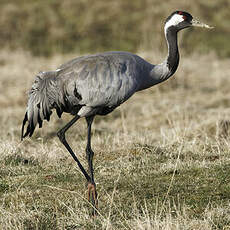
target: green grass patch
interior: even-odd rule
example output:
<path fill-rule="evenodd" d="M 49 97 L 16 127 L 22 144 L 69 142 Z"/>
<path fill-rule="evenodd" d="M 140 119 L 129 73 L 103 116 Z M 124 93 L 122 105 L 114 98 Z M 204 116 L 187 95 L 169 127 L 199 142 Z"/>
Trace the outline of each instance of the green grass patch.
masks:
<path fill-rule="evenodd" d="M 0 6 L 0 13 L 1 17 L 0 24 L 1 29 L 0 44 L 3 47 L 18 48 L 28 50 L 34 55 L 39 55 L 48 56 L 57 53 L 93 53 L 108 50 L 122 50 L 134 52 L 138 51 L 140 47 L 145 50 L 153 49 L 155 47 L 162 51 L 163 45 L 162 40 L 164 40 L 163 28 L 165 20 L 171 13 L 179 8 L 189 11 L 195 17 L 201 17 L 200 19 L 216 27 L 213 32 L 202 30 L 202 32 L 188 30 L 183 37 L 183 41 L 182 46 L 185 51 L 191 52 L 195 50 L 204 53 L 214 52 L 222 57 L 230 57 L 230 49 L 228 40 L 229 29 L 228 22 L 230 19 L 228 10 L 230 1 L 226 0 L 215 2 L 205 2 L 201 0 L 196 1 L 196 4 L 189 4 L 179 3 L 176 9 L 174 3 L 160 4 L 157 0 L 150 2 L 146 0 L 141 2 L 128 0 L 127 1 L 117 0 L 116 3 L 103 0 L 95 2 L 91 0 L 79 1 L 70 0 L 66 2 L 60 1 L 49 1 L 45 2 L 42 0 L 33 1 L 25 0 L 23 1 L 1 1 Z M 90 5 L 94 7 L 87 7 Z"/>

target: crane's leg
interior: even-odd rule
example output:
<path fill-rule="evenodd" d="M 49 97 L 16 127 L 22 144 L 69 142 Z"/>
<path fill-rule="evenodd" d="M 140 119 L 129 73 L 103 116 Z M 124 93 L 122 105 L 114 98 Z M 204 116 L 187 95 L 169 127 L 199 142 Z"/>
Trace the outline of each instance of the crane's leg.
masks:
<path fill-rule="evenodd" d="M 65 138 L 65 132 L 81 117 L 77 115 L 78 116 L 76 116 L 60 130 L 58 131 L 57 136 L 58 136 L 60 140 L 69 152 L 73 158 L 77 163 L 81 171 L 84 175 L 88 183 L 91 183 L 92 179 L 91 178 L 82 165 L 71 148 L 67 142 Z"/>
<path fill-rule="evenodd" d="M 96 208 L 98 208 L 98 203 L 97 196 L 96 185 L 94 181 L 94 176 L 93 163 L 93 159 L 94 153 L 91 148 L 91 129 L 92 123 L 94 119 L 94 116 L 89 116 L 91 117 L 86 117 L 87 124 L 88 128 L 87 141 L 86 152 L 86 156 L 88 163 L 88 169 L 90 176 L 91 180 L 92 181 L 88 182 L 88 196 L 89 202 L 91 199 L 92 205 Z M 94 215 L 96 214 L 95 211 L 97 210 L 94 210 Z"/>

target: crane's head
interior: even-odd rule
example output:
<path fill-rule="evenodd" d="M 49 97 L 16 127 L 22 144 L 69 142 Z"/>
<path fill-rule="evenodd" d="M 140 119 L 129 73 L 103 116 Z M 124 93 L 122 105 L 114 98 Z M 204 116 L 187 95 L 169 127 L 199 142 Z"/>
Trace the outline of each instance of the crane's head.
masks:
<path fill-rule="evenodd" d="M 193 26 L 199 27 L 210 28 L 208 29 L 214 28 L 209 26 L 208 25 L 198 21 L 198 20 L 193 19 L 192 15 L 186 12 L 182 11 L 175 11 L 166 19 L 165 26 L 165 32 L 170 28 L 174 29 L 177 32 L 185 28 Z"/>

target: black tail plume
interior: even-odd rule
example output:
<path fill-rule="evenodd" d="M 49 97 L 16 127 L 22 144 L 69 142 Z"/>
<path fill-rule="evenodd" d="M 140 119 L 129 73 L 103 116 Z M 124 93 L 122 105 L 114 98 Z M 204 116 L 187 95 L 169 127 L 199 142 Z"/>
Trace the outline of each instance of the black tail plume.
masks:
<path fill-rule="evenodd" d="M 50 120 L 50 116 L 52 113 L 53 106 L 58 97 L 59 92 L 57 87 L 56 86 L 55 78 L 57 73 L 56 71 L 53 71 L 49 72 L 40 72 L 36 77 L 28 96 L 28 102 L 26 111 L 24 119 L 22 123 L 21 136 L 21 140 L 27 136 L 29 135 L 30 137 L 33 135 L 36 125 L 38 124 L 40 129 L 42 126 L 43 120 L 47 120 L 48 121 Z M 27 128 L 25 134 L 24 132 L 24 128 L 27 123 L 28 123 Z M 62 111 L 59 111 L 60 115 Z"/>
<path fill-rule="evenodd" d="M 21 142 L 25 136 L 24 135 L 24 127 L 26 123 L 27 119 L 28 121 L 27 115 L 27 111 L 26 113 L 22 124 L 21 135 Z"/>
<path fill-rule="evenodd" d="M 33 121 L 32 119 L 30 123 L 28 120 L 27 111 L 26 113 L 22 124 L 21 135 L 21 141 L 26 137 L 29 135 L 31 137 L 35 129 L 35 127 L 33 123 Z M 25 133 L 24 135 L 24 129 L 25 125 L 27 122 L 28 121 L 27 129 Z M 39 122 L 39 127 L 41 127 L 40 123 Z"/>

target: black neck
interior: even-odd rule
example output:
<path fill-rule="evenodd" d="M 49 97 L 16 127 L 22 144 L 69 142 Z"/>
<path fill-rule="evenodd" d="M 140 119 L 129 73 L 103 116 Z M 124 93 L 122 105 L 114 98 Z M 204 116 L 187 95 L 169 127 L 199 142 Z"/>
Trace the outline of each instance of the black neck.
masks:
<path fill-rule="evenodd" d="M 175 73 L 176 70 L 178 66 L 179 62 L 179 54 L 177 40 L 177 30 L 173 27 L 169 27 L 166 32 L 165 34 L 168 45 L 168 55 L 166 60 L 168 68 L 169 68 L 169 74 L 170 76 Z"/>
<path fill-rule="evenodd" d="M 177 40 L 177 30 L 173 26 L 168 28 L 165 32 L 165 36 L 167 41 L 168 47 L 168 55 L 165 61 L 157 65 L 153 65 L 149 64 L 148 67 L 149 65 L 150 72 L 148 72 L 146 79 L 143 81 L 141 86 L 139 90 L 142 90 L 150 87 L 166 80 L 175 73 L 179 63 L 179 56 Z"/>

